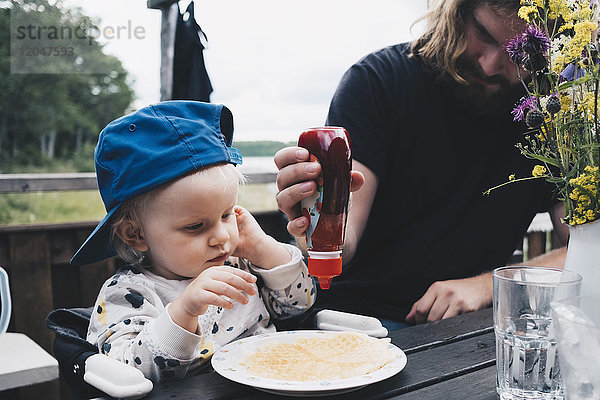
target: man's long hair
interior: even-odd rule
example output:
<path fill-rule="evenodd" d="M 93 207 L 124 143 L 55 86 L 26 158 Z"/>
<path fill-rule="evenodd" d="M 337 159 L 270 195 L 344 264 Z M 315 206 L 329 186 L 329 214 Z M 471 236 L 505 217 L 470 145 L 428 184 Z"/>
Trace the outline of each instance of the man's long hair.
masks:
<path fill-rule="evenodd" d="M 467 47 L 467 36 L 466 27 L 476 8 L 480 6 L 488 6 L 499 12 L 509 15 L 515 15 L 520 5 L 520 0 L 428 0 L 428 13 L 421 20 L 426 21 L 426 29 L 423 35 L 412 44 L 412 54 L 420 59 L 426 66 L 440 77 L 450 77 L 461 83 L 466 83 L 457 67 L 457 62 Z"/>

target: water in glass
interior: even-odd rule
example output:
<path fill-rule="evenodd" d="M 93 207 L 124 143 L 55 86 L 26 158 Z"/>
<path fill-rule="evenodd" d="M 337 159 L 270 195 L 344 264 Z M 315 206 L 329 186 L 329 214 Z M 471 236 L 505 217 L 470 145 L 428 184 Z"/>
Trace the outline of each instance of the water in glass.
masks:
<path fill-rule="evenodd" d="M 558 399 L 562 398 L 560 382 L 560 370 L 555 339 L 548 335 L 549 319 L 527 315 L 523 315 L 520 320 L 507 324 L 506 332 L 496 327 L 497 380 L 498 391 L 502 399 Z"/>

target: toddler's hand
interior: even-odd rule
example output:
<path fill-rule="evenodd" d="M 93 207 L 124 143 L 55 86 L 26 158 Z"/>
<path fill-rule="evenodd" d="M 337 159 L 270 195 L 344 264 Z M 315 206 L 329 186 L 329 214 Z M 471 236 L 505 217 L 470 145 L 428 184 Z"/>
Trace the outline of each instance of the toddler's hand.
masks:
<path fill-rule="evenodd" d="M 247 259 L 251 263 L 264 269 L 271 269 L 279 265 L 285 264 L 291 260 L 290 254 L 283 245 L 265 233 L 258 223 L 250 213 L 242 207 L 236 206 L 234 210 L 237 220 L 239 235 L 239 242 L 232 255 Z"/>
<path fill-rule="evenodd" d="M 256 258 L 255 254 L 261 250 L 259 245 L 263 242 L 267 236 L 253 216 L 245 209 L 239 206 L 235 206 L 234 211 L 236 216 L 239 234 L 239 241 L 233 255 L 247 259 L 251 261 Z"/>
<path fill-rule="evenodd" d="M 169 308 L 169 314 L 174 322 L 194 333 L 197 327 L 197 317 L 205 313 L 209 305 L 213 305 L 229 309 L 233 308 L 233 303 L 221 296 L 225 296 L 242 304 L 248 304 L 247 295 L 256 295 L 256 289 L 252 284 L 256 281 L 256 277 L 248 272 L 228 266 L 209 267 L 192 281 L 178 298 L 172 302 Z"/>

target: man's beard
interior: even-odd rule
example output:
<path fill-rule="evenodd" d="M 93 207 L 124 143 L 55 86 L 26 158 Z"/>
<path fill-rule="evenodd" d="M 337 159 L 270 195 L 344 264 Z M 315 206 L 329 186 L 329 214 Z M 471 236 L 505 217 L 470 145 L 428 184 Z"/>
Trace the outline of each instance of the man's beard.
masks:
<path fill-rule="evenodd" d="M 467 82 L 467 84 L 454 82 L 451 86 L 453 92 L 458 100 L 459 104 L 464 108 L 475 114 L 493 115 L 510 113 L 515 104 L 524 93 L 524 87 L 520 82 L 511 84 L 505 77 L 499 75 L 486 78 L 480 67 L 464 60 L 459 60 L 457 67 L 459 73 Z M 496 84 L 494 87 L 488 87 L 479 83 L 473 79 L 474 76 Z"/>

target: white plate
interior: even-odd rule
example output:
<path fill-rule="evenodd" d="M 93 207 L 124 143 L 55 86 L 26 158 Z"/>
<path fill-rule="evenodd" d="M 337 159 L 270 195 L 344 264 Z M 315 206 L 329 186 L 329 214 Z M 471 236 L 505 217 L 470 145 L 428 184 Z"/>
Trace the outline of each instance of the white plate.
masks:
<path fill-rule="evenodd" d="M 212 365 L 215 371 L 224 377 L 238 383 L 248 385 L 267 392 L 302 397 L 335 394 L 356 390 L 367 385 L 384 380 L 400 372 L 406 366 L 407 358 L 403 351 L 393 344 L 389 344 L 389 348 L 396 353 L 396 357 L 383 367 L 373 372 L 356 377 L 346 379 L 317 381 L 287 381 L 264 378 L 250 374 L 245 366 L 238 363 L 254 352 L 266 342 L 275 340 L 282 343 L 293 342 L 300 338 L 313 338 L 330 332 L 314 330 L 302 330 L 300 331 L 286 331 L 253 336 L 233 342 L 223 347 L 214 354 L 211 360 Z"/>

